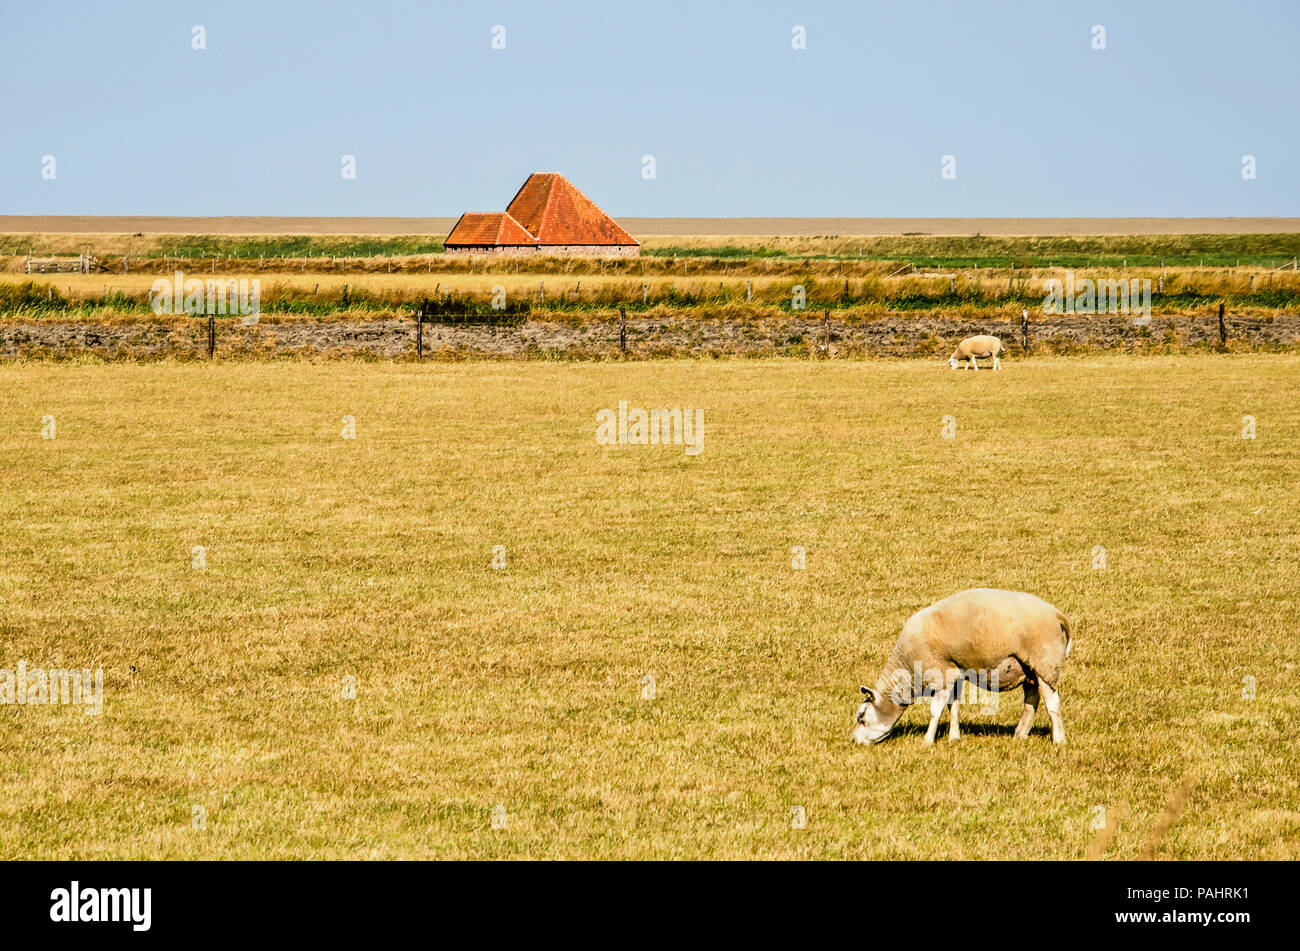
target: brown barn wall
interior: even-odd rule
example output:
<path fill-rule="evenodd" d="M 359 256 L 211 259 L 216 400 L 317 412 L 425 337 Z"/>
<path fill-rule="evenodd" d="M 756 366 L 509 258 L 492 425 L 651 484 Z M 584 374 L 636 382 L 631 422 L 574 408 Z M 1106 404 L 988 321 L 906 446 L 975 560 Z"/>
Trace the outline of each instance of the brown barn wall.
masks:
<path fill-rule="evenodd" d="M 634 257 L 639 256 L 640 249 L 638 245 L 544 245 L 539 248 L 539 254 L 555 256 L 587 256 Z"/>
<path fill-rule="evenodd" d="M 537 253 L 537 246 L 460 246 L 445 248 L 445 253 L 451 255 L 532 255 Z"/>

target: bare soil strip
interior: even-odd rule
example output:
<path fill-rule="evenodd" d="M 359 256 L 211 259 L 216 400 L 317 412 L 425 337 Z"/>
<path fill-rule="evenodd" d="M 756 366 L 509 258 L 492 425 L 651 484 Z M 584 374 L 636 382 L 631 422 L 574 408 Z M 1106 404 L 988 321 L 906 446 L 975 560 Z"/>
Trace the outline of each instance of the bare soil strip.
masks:
<path fill-rule="evenodd" d="M 0 324 L 0 358 L 97 356 L 109 359 L 206 356 L 207 328 L 202 320 L 191 323 L 142 323 L 103 325 L 81 322 Z M 744 356 L 805 355 L 823 350 L 826 326 L 820 321 L 785 318 L 745 322 L 691 319 L 628 320 L 628 351 L 635 356 Z M 223 357 L 322 356 L 414 359 L 417 329 L 413 320 L 395 320 L 264 323 L 247 327 L 224 320 L 217 326 L 216 351 Z M 425 355 L 433 358 L 464 357 L 526 358 L 532 356 L 601 359 L 619 355 L 618 322 L 607 320 L 572 324 L 532 321 L 516 326 L 425 324 Z M 1218 344 L 1217 316 L 1153 317 L 1149 326 L 1140 329 L 1126 316 L 1090 316 L 1038 320 L 1030 325 L 1030 347 L 1051 351 L 1142 349 L 1154 344 L 1178 347 Z M 911 356 L 947 353 L 954 341 L 977 332 L 1000 335 L 1012 355 L 1022 352 L 1019 327 L 993 321 L 968 321 L 952 318 L 902 317 L 866 322 L 831 322 L 831 351 L 838 356 Z M 1293 347 L 1300 345 L 1300 315 L 1281 315 L 1271 318 L 1231 317 L 1227 324 L 1232 346 Z"/>

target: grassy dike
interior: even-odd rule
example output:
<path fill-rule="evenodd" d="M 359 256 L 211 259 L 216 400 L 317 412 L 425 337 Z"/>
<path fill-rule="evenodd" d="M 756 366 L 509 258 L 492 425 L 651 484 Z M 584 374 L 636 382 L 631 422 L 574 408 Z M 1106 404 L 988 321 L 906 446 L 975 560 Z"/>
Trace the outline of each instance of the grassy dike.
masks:
<path fill-rule="evenodd" d="M 735 267 L 757 262 L 778 263 L 802 260 L 844 263 L 855 261 L 911 262 L 922 268 L 1058 267 L 1277 267 L 1300 255 L 1300 233 L 1268 234 L 1135 235 L 1127 236 L 955 236 L 909 235 L 881 237 L 835 236 L 811 237 L 765 236 L 737 237 L 677 236 L 647 236 L 642 239 L 642 255 L 655 260 L 684 258 L 721 261 Z M 333 257 L 363 258 L 442 254 L 444 235 L 371 236 L 359 235 L 218 235 L 16 234 L 0 234 L 0 256 L 76 254 L 86 249 L 99 256 L 121 257 L 128 254 L 141 261 L 166 258 L 272 258 Z M 527 269 L 582 267 L 584 262 L 523 261 Z M 635 269 L 640 265 L 636 260 L 591 264 L 591 268 Z"/>

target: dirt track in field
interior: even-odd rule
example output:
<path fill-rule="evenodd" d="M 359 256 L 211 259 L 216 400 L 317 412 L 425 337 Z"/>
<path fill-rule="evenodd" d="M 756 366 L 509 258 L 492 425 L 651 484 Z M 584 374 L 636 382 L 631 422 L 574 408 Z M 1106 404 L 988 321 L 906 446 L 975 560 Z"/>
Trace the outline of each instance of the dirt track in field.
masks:
<path fill-rule="evenodd" d="M 205 322 L 104 324 L 47 322 L 0 325 L 0 358 L 97 356 L 109 359 L 205 356 L 208 340 Z M 216 347 L 219 356 L 250 358 L 282 356 L 367 357 L 382 359 L 414 359 L 416 350 L 416 326 L 412 320 L 394 320 L 263 323 L 248 327 L 226 319 L 217 326 Z M 823 350 L 826 326 L 820 321 L 783 318 L 747 322 L 689 319 L 628 320 L 628 352 L 638 356 L 747 356 L 800 355 Z M 425 324 L 424 339 L 425 356 L 519 358 L 556 356 L 593 359 L 615 356 L 619 349 L 617 320 L 572 324 L 532 321 L 516 326 Z M 975 333 L 994 333 L 1002 338 L 1012 356 L 1021 352 L 1019 328 L 1002 323 L 902 316 L 858 323 L 830 322 L 832 354 L 843 356 L 890 356 L 945 355 L 956 340 Z M 1037 320 L 1030 327 L 1031 347 L 1054 351 L 1141 348 L 1152 342 L 1185 346 L 1218 342 L 1217 317 L 1153 317 L 1145 332 L 1120 315 Z M 1256 346 L 1300 346 L 1300 315 L 1280 315 L 1274 318 L 1228 318 L 1229 341 Z"/>
<path fill-rule="evenodd" d="M 609 209 L 634 236 L 670 235 L 691 236 L 806 236 L 829 235 L 891 236 L 906 234 L 1032 236 L 1095 235 L 1300 233 L 1300 218 L 863 218 L 835 217 L 655 218 L 620 217 L 615 209 Z M 457 221 L 457 217 L 241 217 L 43 216 L 0 215 L 0 234 L 56 234 L 325 235 L 446 235 Z"/>

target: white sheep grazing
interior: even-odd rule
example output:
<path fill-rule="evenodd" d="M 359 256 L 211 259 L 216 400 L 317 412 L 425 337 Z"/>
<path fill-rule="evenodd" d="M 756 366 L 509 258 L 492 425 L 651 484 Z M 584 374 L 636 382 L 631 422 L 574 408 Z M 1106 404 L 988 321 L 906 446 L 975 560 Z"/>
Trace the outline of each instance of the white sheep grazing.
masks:
<path fill-rule="evenodd" d="M 1029 735 L 1041 693 L 1047 705 L 1054 743 L 1064 743 L 1065 735 L 1057 688 L 1062 666 L 1072 647 L 1071 626 L 1060 610 L 1028 593 L 981 588 L 956 593 L 912 615 L 906 622 L 874 690 L 861 686 L 862 701 L 856 714 L 853 739 L 858 744 L 877 743 L 887 735 L 909 705 L 929 696 L 931 719 L 924 742 L 933 744 L 944 707 L 951 706 L 949 740 L 959 739 L 958 714 L 962 685 L 967 679 L 994 693 L 1024 685 L 1024 709 L 1014 735 L 1022 739 Z"/>
<path fill-rule="evenodd" d="M 975 359 L 992 357 L 994 370 L 1000 370 L 1000 363 L 999 354 L 1005 350 L 999 338 L 989 335 L 976 335 L 962 340 L 948 360 L 950 367 L 956 370 L 961 359 L 968 359 L 968 369 L 979 370 Z"/>

